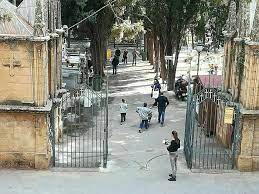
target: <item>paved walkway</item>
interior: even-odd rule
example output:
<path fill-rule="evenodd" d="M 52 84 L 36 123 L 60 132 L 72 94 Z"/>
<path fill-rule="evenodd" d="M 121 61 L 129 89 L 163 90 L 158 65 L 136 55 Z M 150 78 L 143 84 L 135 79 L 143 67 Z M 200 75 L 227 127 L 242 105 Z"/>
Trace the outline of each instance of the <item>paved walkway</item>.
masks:
<path fill-rule="evenodd" d="M 155 101 L 150 96 L 152 83 L 155 75 L 150 65 L 146 63 L 140 63 L 136 67 L 120 65 L 119 68 L 118 74 L 109 78 L 110 82 L 110 122 L 110 151 L 111 155 L 110 158 L 114 166 L 124 168 L 143 168 L 147 166 L 149 169 L 161 168 L 160 166 L 152 165 L 157 161 L 166 160 L 166 167 L 168 170 L 168 160 L 166 148 L 162 143 L 163 139 L 172 137 L 169 135 L 173 129 L 178 131 L 181 138 L 183 140 L 186 102 L 177 101 L 171 93 L 164 93 L 170 99 L 170 106 L 167 108 L 165 126 L 161 128 L 157 121 L 157 109 L 152 107 L 153 117 L 149 129 L 140 134 L 138 132 L 140 120 L 136 112 L 136 108 L 146 102 L 150 108 Z M 120 121 L 119 104 L 123 98 L 127 101 L 129 110 L 127 116 L 127 122 L 120 126 Z M 159 158 L 157 159 L 147 164 L 148 161 L 155 157 Z M 164 154 L 164 156 L 159 157 L 157 156 Z"/>
<path fill-rule="evenodd" d="M 68 169 L 67 172 L 43 171 L 20 171 L 4 170 L 0 172 L 0 194 L 7 194 L 76 194 L 168 194 L 175 193 L 184 194 L 251 194 L 258 193 L 259 189 L 259 173 L 241 173 L 234 171 L 222 174 L 195 173 L 188 170 L 182 153 L 180 153 L 179 162 L 179 169 L 176 183 L 167 181 L 170 169 L 169 160 L 167 155 L 166 148 L 162 143 L 163 138 L 170 138 L 170 133 L 173 128 L 178 131 L 183 142 L 186 103 L 177 101 L 171 93 L 166 93 L 170 101 L 170 105 L 167 111 L 165 126 L 161 128 L 156 121 L 156 109 L 153 109 L 154 113 L 151 123 L 150 129 L 141 134 L 138 133 L 139 120 L 135 110 L 137 106 L 141 106 L 145 101 L 150 105 L 154 102 L 150 97 L 151 85 L 154 75 L 150 65 L 146 63 L 142 63 L 134 67 L 121 65 L 117 76 L 110 76 L 110 103 L 109 107 L 110 115 L 110 144 L 108 168 L 92 172 L 72 169 Z M 129 112 L 127 116 L 127 122 L 120 126 L 119 104 L 122 98 L 126 99 L 129 105 Z"/>

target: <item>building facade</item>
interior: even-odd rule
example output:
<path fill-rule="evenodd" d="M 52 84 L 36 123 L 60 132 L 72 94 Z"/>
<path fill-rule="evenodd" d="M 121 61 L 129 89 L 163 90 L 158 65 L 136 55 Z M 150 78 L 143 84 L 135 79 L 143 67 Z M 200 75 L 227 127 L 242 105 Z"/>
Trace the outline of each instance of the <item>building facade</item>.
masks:
<path fill-rule="evenodd" d="M 53 142 L 56 138 L 52 135 L 60 136 L 62 127 L 59 93 L 62 83 L 61 77 L 62 47 L 61 13 L 59 0 L 24 0 L 17 6 L 6 0 L 0 0 L 0 9 L 4 17 L 0 21 L 0 77 L 1 77 L 0 90 L 0 167 L 9 167 L 28 168 L 45 169 L 49 167 L 51 160 Z"/>
<path fill-rule="evenodd" d="M 237 161 L 238 170 L 247 171 L 259 170 L 259 75 L 259 0 L 252 0 L 249 4 L 246 0 L 241 0 L 237 8 L 235 1 L 231 1 L 229 16 L 225 33 L 225 56 L 224 79 L 224 91 L 230 93 L 231 97 L 234 102 L 240 103 L 240 121 L 239 125 L 240 131 L 240 145 L 238 150 L 239 154 Z"/>

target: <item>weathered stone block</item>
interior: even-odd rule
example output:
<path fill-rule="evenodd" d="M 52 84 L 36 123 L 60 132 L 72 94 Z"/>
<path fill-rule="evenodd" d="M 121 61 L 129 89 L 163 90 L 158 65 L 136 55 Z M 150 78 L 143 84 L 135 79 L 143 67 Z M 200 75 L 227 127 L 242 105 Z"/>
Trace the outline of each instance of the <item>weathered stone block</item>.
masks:
<path fill-rule="evenodd" d="M 0 102 L 4 102 L 10 100 L 14 100 L 18 102 L 24 102 L 28 103 L 33 101 L 32 90 L 32 75 L 31 70 L 32 66 L 28 61 L 30 60 L 31 56 L 29 49 L 31 46 L 27 43 L 21 41 L 19 45 L 14 46 L 12 42 L 8 43 L 9 42 L 0 42 L 0 75 L 1 79 L 0 90 L 1 94 L 0 98 Z M 19 79 L 19 82 L 15 81 Z"/>
<path fill-rule="evenodd" d="M 28 168 L 34 168 L 35 166 L 35 158 L 33 153 L 20 153 L 16 152 L 18 153 L 0 153 L 0 168 L 17 168 L 21 169 Z"/>
<path fill-rule="evenodd" d="M 35 168 L 38 169 L 48 169 L 50 165 L 50 157 L 48 155 L 44 154 L 38 154 L 36 155 L 35 156 Z"/>
<path fill-rule="evenodd" d="M 50 150 L 49 145 L 48 128 L 47 121 L 46 123 L 47 115 L 45 114 L 36 114 L 25 112 L 21 112 L 17 113 L 0 113 L 0 167 L 9 168 L 36 168 L 45 169 L 49 166 L 50 154 L 49 156 Z"/>
<path fill-rule="evenodd" d="M 259 157 L 257 156 L 258 157 L 253 157 L 253 170 L 259 170 Z"/>
<path fill-rule="evenodd" d="M 251 156 L 242 156 L 241 154 L 238 158 L 237 164 L 238 168 L 238 170 L 239 170 L 243 172 L 249 172 L 253 170 L 253 161 Z"/>

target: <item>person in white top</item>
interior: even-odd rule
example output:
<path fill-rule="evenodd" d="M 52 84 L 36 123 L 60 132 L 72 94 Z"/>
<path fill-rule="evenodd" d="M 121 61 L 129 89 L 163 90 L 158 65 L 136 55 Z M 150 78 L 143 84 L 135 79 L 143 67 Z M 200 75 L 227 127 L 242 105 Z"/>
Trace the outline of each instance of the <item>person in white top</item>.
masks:
<path fill-rule="evenodd" d="M 120 103 L 120 107 L 121 121 L 121 126 L 122 124 L 122 123 L 126 121 L 126 114 L 128 110 L 128 106 L 125 100 L 126 99 L 122 99 L 122 103 Z"/>

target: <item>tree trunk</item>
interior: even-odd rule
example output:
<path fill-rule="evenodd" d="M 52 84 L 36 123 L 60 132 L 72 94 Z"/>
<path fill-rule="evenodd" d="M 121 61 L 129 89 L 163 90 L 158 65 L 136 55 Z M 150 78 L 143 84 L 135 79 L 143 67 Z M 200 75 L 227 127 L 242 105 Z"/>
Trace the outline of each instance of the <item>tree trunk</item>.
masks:
<path fill-rule="evenodd" d="M 180 39 L 178 43 L 177 43 L 175 56 L 173 70 L 172 78 L 173 84 L 172 82 L 173 88 L 173 89 L 175 88 L 175 84 L 176 72 L 179 59 L 180 49 L 181 51 L 180 42 L 181 42 Z"/>
<path fill-rule="evenodd" d="M 67 43 L 69 49 L 71 46 L 71 30 L 68 30 L 68 34 Z"/>
<path fill-rule="evenodd" d="M 169 76 L 168 86 L 168 90 L 170 91 L 174 90 L 175 86 L 175 82 L 176 74 L 177 67 L 180 51 L 181 47 L 180 49 L 180 44 L 181 40 L 178 35 L 178 38 L 176 42 L 175 49 L 176 52 L 175 53 L 174 62 L 172 66 L 170 66 L 169 73 L 168 78 Z"/>
<path fill-rule="evenodd" d="M 104 50 L 103 45 L 103 41 L 99 36 L 99 57 L 100 65 L 99 63 L 100 67 L 99 73 L 100 72 L 99 74 L 102 78 L 104 74 L 104 62 L 103 64 L 104 60 Z"/>
<path fill-rule="evenodd" d="M 163 84 L 166 79 L 166 67 L 165 52 L 165 46 L 164 42 L 160 37 L 160 57 L 161 73 L 161 77 L 163 82 Z"/>
<path fill-rule="evenodd" d="M 104 61 L 104 68 L 106 68 L 107 62 L 107 51 L 108 41 L 105 41 L 103 47 L 103 51 L 104 57 L 103 55 Z"/>
<path fill-rule="evenodd" d="M 147 53 L 147 50 L 148 38 L 147 34 L 144 34 L 144 52 Z"/>
<path fill-rule="evenodd" d="M 107 56 L 107 44 L 108 46 L 107 40 L 102 40 L 101 46 L 102 54 L 101 58 L 102 64 L 102 76 L 106 76 L 105 75 L 104 69 L 106 68 Z"/>
<path fill-rule="evenodd" d="M 173 76 L 172 76 L 174 71 L 173 68 L 173 61 L 169 61 L 168 66 L 168 82 L 167 80 L 168 84 L 167 82 L 168 90 L 168 91 L 172 91 L 174 88 L 174 83 Z"/>
<path fill-rule="evenodd" d="M 92 45 L 91 52 L 92 60 L 93 64 L 94 74 L 96 75 L 100 75 L 101 77 L 105 75 L 104 72 L 104 66 L 106 57 L 107 41 L 100 30 L 97 25 L 96 28 L 94 30 L 94 36 L 91 37 L 92 42 L 91 47 Z"/>
<path fill-rule="evenodd" d="M 159 67 L 160 52 L 159 46 L 159 42 L 158 37 L 156 33 L 154 33 L 154 40 L 155 54 L 155 58 L 154 69 L 155 73 L 157 73 L 158 75 Z"/>
<path fill-rule="evenodd" d="M 68 33 L 67 42 L 68 48 L 72 47 L 71 46 L 71 32 L 73 31 L 69 30 L 66 32 Z M 69 17 L 68 21 L 68 25 L 71 26 L 72 21 L 71 23 L 71 17 Z"/>
<path fill-rule="evenodd" d="M 173 44 L 174 40 L 173 42 L 173 37 L 171 35 L 171 30 L 169 29 L 167 30 L 166 39 L 166 43 L 167 41 L 166 48 L 166 55 L 169 56 L 173 56 L 174 50 Z M 172 75 L 171 77 L 173 70 L 173 61 L 171 60 L 168 61 L 167 77 L 167 81 L 168 91 L 173 90 L 173 86 L 172 85 L 173 81 L 172 80 Z M 171 25 L 171 20 L 170 22 L 169 20 L 167 25 Z"/>
<path fill-rule="evenodd" d="M 206 41 L 206 35 L 204 31 L 203 35 L 202 39 L 203 37 L 203 45 L 205 45 Z"/>
<path fill-rule="evenodd" d="M 154 63 L 154 41 L 152 32 L 148 32 L 148 43 L 147 47 L 148 53 L 148 59 L 150 63 L 150 65 L 152 65 L 153 67 Z"/>
<path fill-rule="evenodd" d="M 191 32 L 192 42 L 192 49 L 194 49 L 194 32 L 193 28 L 191 28 Z"/>
<path fill-rule="evenodd" d="M 98 58 L 97 56 L 98 44 L 96 39 L 92 39 L 91 50 L 91 55 L 93 66 L 93 70 L 95 75 L 98 74 L 99 71 Z"/>
<path fill-rule="evenodd" d="M 86 21 L 80 25 L 80 32 L 82 32 L 86 33 L 87 37 L 91 39 L 92 44 L 91 45 L 91 56 L 93 64 L 94 74 L 97 75 L 104 76 L 104 66 L 106 62 L 106 58 L 107 42 L 109 36 L 110 38 L 110 31 L 111 31 L 114 19 L 114 14 L 111 10 L 107 9 L 106 9 L 99 13 L 96 17 L 96 22 Z"/>

